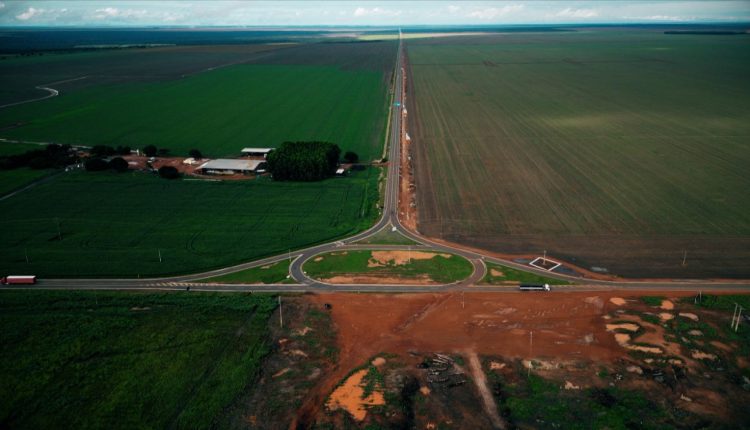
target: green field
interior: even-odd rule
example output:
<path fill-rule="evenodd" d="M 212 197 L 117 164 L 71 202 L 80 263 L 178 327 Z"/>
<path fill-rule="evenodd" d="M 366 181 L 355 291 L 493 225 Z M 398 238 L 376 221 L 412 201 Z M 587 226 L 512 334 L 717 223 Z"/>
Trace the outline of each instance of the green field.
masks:
<path fill-rule="evenodd" d="M 193 180 L 168 181 L 143 173 L 69 173 L 0 202 L 1 224 L 5 244 L 0 250 L 0 273 L 30 273 L 46 277 L 115 276 L 137 277 L 194 272 L 228 266 L 351 234 L 371 226 L 378 214 L 376 207 L 378 170 L 370 168 L 345 177 L 313 183 L 274 182 L 265 178 L 251 181 L 210 182 Z"/>
<path fill-rule="evenodd" d="M 173 154 L 186 155 L 191 148 L 198 148 L 207 156 L 237 156 L 243 147 L 276 147 L 284 141 L 321 140 L 337 143 L 344 151 L 353 150 L 364 160 L 375 159 L 382 151 L 382 136 L 385 117 L 385 85 L 382 74 L 376 71 L 345 71 L 332 66 L 298 66 L 240 65 L 225 68 L 183 79 L 168 82 L 101 85 L 39 102 L 0 110 L 0 124 L 25 123 L 20 127 L 0 132 L 3 136 L 20 139 L 87 145 L 101 144 L 140 147 L 150 144 L 170 149 Z"/>
<path fill-rule="evenodd" d="M 45 177 L 54 171 L 47 169 L 40 170 L 23 168 L 8 170 L 0 170 L 0 197 L 19 188 L 33 181 Z M 27 151 L 41 149 L 43 146 L 28 144 L 4 142 L 0 142 L 0 156 L 14 155 L 22 153 Z"/>
<path fill-rule="evenodd" d="M 486 263 L 487 269 L 487 273 L 480 283 L 481 284 L 500 285 L 508 283 L 514 284 L 525 283 L 559 285 L 570 284 L 566 281 L 550 278 L 538 275 L 534 273 L 526 272 L 518 270 L 498 264 Z"/>
<path fill-rule="evenodd" d="M 27 184 L 33 181 L 44 177 L 51 174 L 51 171 L 47 169 L 40 170 L 25 168 L 18 168 L 20 169 L 6 170 L 0 170 L 0 196 L 4 195 L 22 187 Z"/>
<path fill-rule="evenodd" d="M 293 283 L 294 281 L 289 275 L 289 261 L 283 259 L 283 261 L 262 266 L 256 267 L 228 274 L 200 280 L 199 282 L 216 283 L 231 283 L 264 284 Z"/>
<path fill-rule="evenodd" d="M 411 75 L 410 130 L 414 140 L 420 232 L 496 251 L 517 253 L 544 252 L 588 268 L 595 265 L 624 276 L 692 276 L 750 277 L 750 162 L 750 105 L 744 102 L 750 94 L 750 36 L 665 35 L 655 31 L 604 29 L 556 33 L 489 35 L 407 41 Z"/>
<path fill-rule="evenodd" d="M 75 428 L 80 429 L 121 428 L 209 428 L 245 389 L 254 383 L 262 358 L 271 350 L 267 342 L 267 320 L 276 306 L 272 296 L 239 294 L 227 295 L 192 293 L 148 294 L 88 292 L 2 291 L 0 295 L 0 340 L 3 346 L 0 352 L 0 425 L 4 428 Z"/>
<path fill-rule="evenodd" d="M 404 280 L 429 280 L 439 283 L 449 283 L 462 280 L 470 276 L 473 270 L 472 265 L 465 259 L 456 255 L 443 256 L 439 253 L 432 253 L 433 257 L 425 259 L 417 259 L 416 255 L 419 251 L 411 251 L 416 257 L 409 262 L 400 264 L 393 260 L 378 264 L 373 257 L 372 251 L 356 251 L 334 252 L 320 255 L 305 263 L 304 270 L 307 275 L 315 278 L 324 279 L 339 276 L 351 277 L 361 275 L 376 277 L 393 278 Z M 405 250 L 399 252 L 404 255 L 411 255 Z"/>

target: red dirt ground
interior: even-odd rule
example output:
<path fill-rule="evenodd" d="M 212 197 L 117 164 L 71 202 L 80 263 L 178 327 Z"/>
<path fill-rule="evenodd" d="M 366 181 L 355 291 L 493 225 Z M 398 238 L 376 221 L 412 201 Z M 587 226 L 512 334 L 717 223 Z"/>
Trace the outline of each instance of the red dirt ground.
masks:
<path fill-rule="evenodd" d="M 345 294 L 335 293 L 315 295 L 310 298 L 321 307 L 326 303 L 332 305 L 332 315 L 336 326 L 340 351 L 337 368 L 319 383 L 303 405 L 298 415 L 299 422 L 308 422 L 316 415 L 335 386 L 348 372 L 374 355 L 383 352 L 408 355 L 408 351 L 471 352 L 488 356 L 501 356 L 508 359 L 533 357 L 557 360 L 586 360 L 609 363 L 628 357 L 628 350 L 618 345 L 611 333 L 606 331 L 604 315 L 619 308 L 610 298 L 634 298 L 655 293 L 633 292 L 575 292 L 550 294 L 522 293 L 495 294 L 491 293 L 389 294 Z M 691 293 L 670 293 L 670 297 L 686 296 Z M 534 333 L 530 352 L 530 332 Z"/>

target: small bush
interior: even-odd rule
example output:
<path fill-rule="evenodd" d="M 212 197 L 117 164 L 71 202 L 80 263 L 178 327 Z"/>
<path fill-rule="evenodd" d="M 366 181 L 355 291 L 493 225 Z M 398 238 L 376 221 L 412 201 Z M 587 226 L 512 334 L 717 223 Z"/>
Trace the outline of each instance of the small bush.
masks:
<path fill-rule="evenodd" d="M 159 176 L 165 179 L 176 179 L 180 176 L 179 172 L 175 167 L 171 166 L 163 166 L 158 169 Z"/>
<path fill-rule="evenodd" d="M 147 156 L 150 157 L 156 156 L 157 150 L 156 146 L 152 145 L 148 145 L 144 147 L 142 152 Z"/>
<path fill-rule="evenodd" d="M 348 163 L 356 163 L 360 160 L 359 159 L 357 154 L 351 151 L 347 151 L 344 155 L 344 160 Z"/>
<path fill-rule="evenodd" d="M 203 158 L 201 151 L 197 149 L 191 149 L 189 152 L 189 156 L 197 160 L 199 160 Z"/>
<path fill-rule="evenodd" d="M 87 171 L 101 171 L 108 170 L 110 166 L 106 161 L 100 158 L 92 158 L 85 161 L 84 166 Z"/>
<path fill-rule="evenodd" d="M 124 172 L 128 170 L 129 166 L 127 161 L 120 157 L 116 157 L 109 161 L 109 167 L 118 172 Z"/>

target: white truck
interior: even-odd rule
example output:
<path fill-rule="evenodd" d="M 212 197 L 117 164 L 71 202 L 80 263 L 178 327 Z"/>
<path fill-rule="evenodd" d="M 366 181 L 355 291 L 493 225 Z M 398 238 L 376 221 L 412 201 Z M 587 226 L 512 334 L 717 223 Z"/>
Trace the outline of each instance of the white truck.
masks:
<path fill-rule="evenodd" d="M 519 290 L 524 291 L 550 291 L 550 285 L 545 283 L 546 284 L 520 284 L 519 286 Z"/>

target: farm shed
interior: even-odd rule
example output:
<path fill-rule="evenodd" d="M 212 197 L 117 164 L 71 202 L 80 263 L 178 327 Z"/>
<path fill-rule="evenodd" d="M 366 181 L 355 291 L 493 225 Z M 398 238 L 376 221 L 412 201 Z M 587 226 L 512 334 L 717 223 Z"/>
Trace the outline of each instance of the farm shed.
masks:
<path fill-rule="evenodd" d="M 234 159 L 217 159 L 206 162 L 197 168 L 198 172 L 205 174 L 225 175 L 238 174 L 249 174 L 258 171 L 258 167 L 266 162 L 262 160 Z"/>
<path fill-rule="evenodd" d="M 241 152 L 243 156 L 262 156 L 265 158 L 269 152 L 270 152 L 275 148 L 243 148 Z"/>

